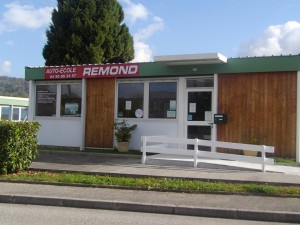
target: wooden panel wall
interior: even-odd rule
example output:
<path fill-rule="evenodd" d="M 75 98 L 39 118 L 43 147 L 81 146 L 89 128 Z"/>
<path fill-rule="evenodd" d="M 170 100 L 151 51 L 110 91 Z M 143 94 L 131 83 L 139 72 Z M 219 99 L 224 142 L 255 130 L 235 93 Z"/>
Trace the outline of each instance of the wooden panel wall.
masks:
<path fill-rule="evenodd" d="M 85 147 L 112 148 L 113 146 L 113 131 L 114 113 L 115 91 L 115 79 L 110 78 L 106 79 L 88 79 L 87 82 L 86 119 Z"/>
<path fill-rule="evenodd" d="M 275 155 L 283 157 L 295 157 L 296 139 L 296 99 L 297 93 L 296 89 L 297 81 L 297 76 L 296 72 L 281 72 L 277 73 L 266 73 L 232 74 L 220 74 L 218 84 L 219 88 L 218 93 L 218 112 L 227 114 L 228 118 L 228 123 L 223 125 L 218 125 L 218 140 L 223 141 L 236 142 L 245 143 L 246 138 L 252 135 L 258 135 L 262 144 L 275 146 Z"/>

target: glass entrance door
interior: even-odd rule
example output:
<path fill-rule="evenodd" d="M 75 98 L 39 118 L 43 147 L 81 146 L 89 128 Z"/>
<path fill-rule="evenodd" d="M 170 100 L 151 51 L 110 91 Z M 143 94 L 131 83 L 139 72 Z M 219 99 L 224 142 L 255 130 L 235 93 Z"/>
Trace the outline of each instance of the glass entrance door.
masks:
<path fill-rule="evenodd" d="M 187 90 L 187 120 L 186 122 L 187 138 L 191 139 L 198 138 L 198 139 L 211 140 L 212 138 L 213 117 L 212 108 L 213 90 Z M 199 146 L 199 150 L 203 150 L 210 151 L 212 148 L 204 146 Z M 188 146 L 188 148 L 193 148 L 193 146 Z"/>

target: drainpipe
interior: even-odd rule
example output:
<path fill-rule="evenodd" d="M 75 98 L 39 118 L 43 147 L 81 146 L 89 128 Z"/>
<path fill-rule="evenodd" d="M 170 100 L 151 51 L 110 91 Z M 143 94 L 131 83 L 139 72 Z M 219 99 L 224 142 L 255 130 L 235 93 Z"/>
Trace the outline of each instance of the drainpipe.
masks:
<path fill-rule="evenodd" d="M 85 147 L 85 131 L 86 113 L 86 89 L 87 83 L 86 79 L 82 79 L 82 95 L 81 112 L 81 129 L 82 131 L 81 135 L 81 140 L 80 151 L 84 151 Z"/>
<path fill-rule="evenodd" d="M 300 113 L 300 71 L 298 71 L 297 74 L 297 106 L 296 123 L 296 162 L 300 162 L 300 115 L 299 117 Z"/>

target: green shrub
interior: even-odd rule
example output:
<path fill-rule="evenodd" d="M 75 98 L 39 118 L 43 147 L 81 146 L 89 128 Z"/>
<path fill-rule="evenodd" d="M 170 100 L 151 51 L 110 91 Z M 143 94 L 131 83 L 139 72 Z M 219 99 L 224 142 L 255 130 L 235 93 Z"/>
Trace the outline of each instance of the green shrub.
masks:
<path fill-rule="evenodd" d="M 38 152 L 37 133 L 40 126 L 38 122 L 22 122 L 4 121 L 0 121 L 0 173 L 3 174 L 12 173 L 28 169 L 33 159 L 37 158 Z"/>

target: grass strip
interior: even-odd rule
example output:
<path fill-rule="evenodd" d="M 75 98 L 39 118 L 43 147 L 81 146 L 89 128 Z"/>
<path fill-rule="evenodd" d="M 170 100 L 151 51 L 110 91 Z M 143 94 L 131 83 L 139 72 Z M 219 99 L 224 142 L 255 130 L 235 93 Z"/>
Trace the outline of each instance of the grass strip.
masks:
<path fill-rule="evenodd" d="M 14 174 L 5 175 L 1 175 L 0 179 L 5 180 L 19 180 L 34 181 L 66 183 L 79 184 L 114 186 L 123 186 L 131 188 L 141 188 L 172 191 L 177 190 L 188 192 L 213 192 L 242 193 L 273 195 L 286 195 L 291 196 L 300 195 L 300 186 L 276 186 L 265 184 L 237 183 L 215 182 L 169 178 L 150 178 L 152 177 L 141 178 L 121 177 L 97 175 L 90 175 L 79 173 L 58 173 L 42 172 L 28 171 Z"/>
<path fill-rule="evenodd" d="M 296 166 L 300 166 L 300 164 L 298 161 L 297 163 L 295 159 L 285 158 L 278 157 L 276 158 L 275 159 L 275 163 L 279 164 L 283 164 Z"/>

